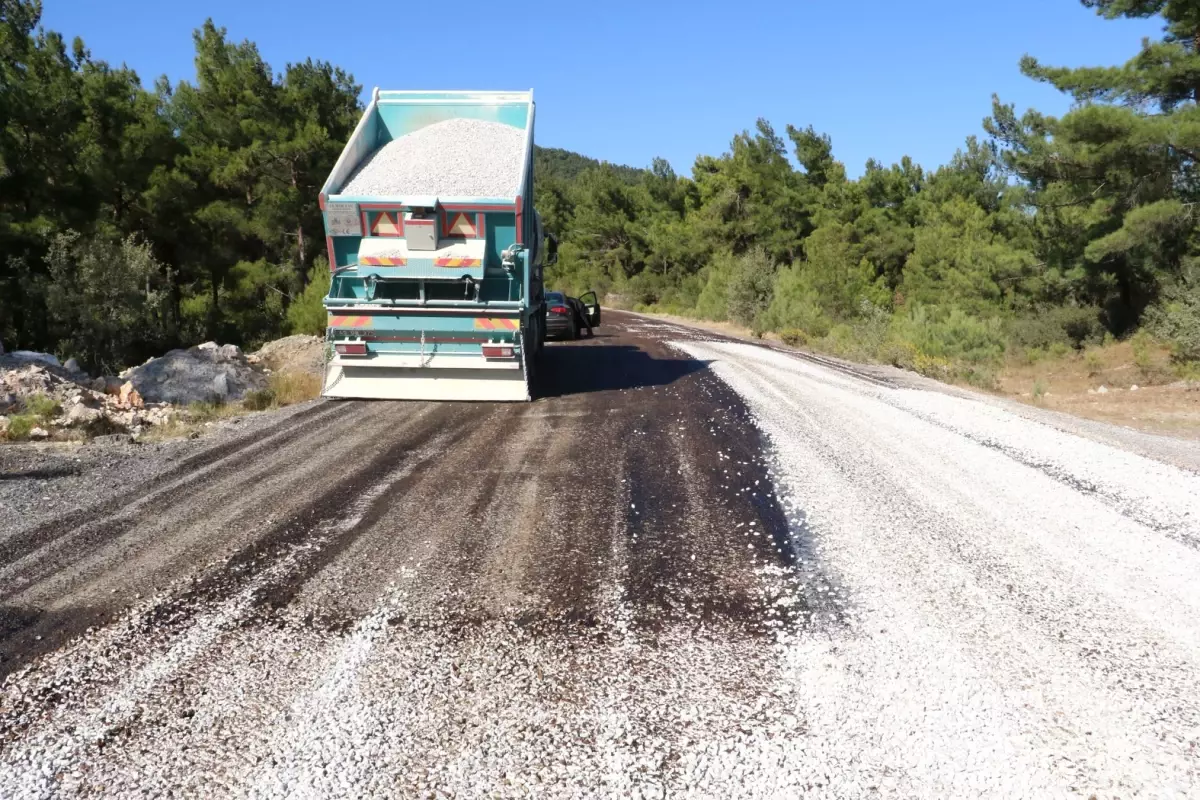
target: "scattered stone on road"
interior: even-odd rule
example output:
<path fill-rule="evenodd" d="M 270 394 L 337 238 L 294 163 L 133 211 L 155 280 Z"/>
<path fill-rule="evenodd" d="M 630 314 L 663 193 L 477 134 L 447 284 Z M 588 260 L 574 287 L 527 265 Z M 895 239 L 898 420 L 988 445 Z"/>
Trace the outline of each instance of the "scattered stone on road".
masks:
<path fill-rule="evenodd" d="M 1093 424 L 1077 427 L 1034 410 L 927 385 L 899 374 L 815 360 L 614 312 L 594 339 L 546 347 L 540 400 L 530 404 L 327 402 L 257 416 L 212 440 L 82 452 L 78 457 L 0 447 L 0 560 L 0 785 L 12 797 L 168 794 L 213 797 L 603 796 L 624 797 L 1183 797 L 1200 795 L 1200 477 L 1196 454 L 1166 440 Z"/>

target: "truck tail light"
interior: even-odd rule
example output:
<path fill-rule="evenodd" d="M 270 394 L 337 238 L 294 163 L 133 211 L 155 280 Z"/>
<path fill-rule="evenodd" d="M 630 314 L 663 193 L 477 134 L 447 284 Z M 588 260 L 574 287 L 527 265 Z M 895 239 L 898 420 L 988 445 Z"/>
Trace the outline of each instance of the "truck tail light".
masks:
<path fill-rule="evenodd" d="M 489 342 L 482 345 L 482 355 L 487 359 L 510 359 L 514 357 L 514 349 L 512 344 L 496 343 Z"/>
<path fill-rule="evenodd" d="M 367 355 L 367 347 L 365 342 L 347 342 L 345 343 L 336 343 L 335 348 L 336 352 L 341 355 L 362 356 Z"/>

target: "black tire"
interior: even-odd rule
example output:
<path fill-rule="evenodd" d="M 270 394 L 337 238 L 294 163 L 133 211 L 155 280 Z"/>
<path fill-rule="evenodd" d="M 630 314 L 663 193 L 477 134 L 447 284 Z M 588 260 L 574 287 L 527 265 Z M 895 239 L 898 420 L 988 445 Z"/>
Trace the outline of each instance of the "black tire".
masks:
<path fill-rule="evenodd" d="M 524 363 L 529 400 L 531 402 L 537 399 L 537 363 L 538 357 L 537 342 L 539 338 L 536 330 L 527 329 L 524 333 L 523 350 L 525 354 Z"/>

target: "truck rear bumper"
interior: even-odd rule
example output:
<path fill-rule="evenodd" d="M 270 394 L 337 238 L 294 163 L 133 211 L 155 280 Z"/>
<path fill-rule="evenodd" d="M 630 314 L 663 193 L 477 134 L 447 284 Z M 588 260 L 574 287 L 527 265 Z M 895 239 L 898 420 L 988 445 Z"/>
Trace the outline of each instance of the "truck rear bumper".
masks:
<path fill-rule="evenodd" d="M 397 400 L 515 402 L 523 402 L 531 399 L 524 371 L 519 368 L 511 369 L 469 368 L 449 369 L 410 368 L 398 367 L 331 365 L 326 375 L 325 397 Z"/>
<path fill-rule="evenodd" d="M 531 399 L 526 374 L 520 359 L 487 360 L 480 355 L 437 355 L 377 353 L 366 357 L 336 357 L 329 362 L 322 396 L 336 398 L 448 401 L 522 402 Z"/>

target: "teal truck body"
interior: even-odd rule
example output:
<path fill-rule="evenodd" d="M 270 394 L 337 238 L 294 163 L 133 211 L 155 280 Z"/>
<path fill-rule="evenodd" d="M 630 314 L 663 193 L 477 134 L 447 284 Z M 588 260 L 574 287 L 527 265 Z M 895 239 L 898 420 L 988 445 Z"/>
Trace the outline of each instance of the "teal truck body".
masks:
<path fill-rule="evenodd" d="M 536 357 L 545 343 L 546 317 L 542 273 L 546 261 L 553 262 L 554 241 L 543 232 L 540 218 L 532 207 L 534 110 L 533 92 L 376 91 L 320 194 L 332 283 L 324 303 L 327 313 L 327 364 L 323 395 L 330 397 L 430 400 L 526 401 L 533 399 Z M 524 143 L 523 158 L 511 190 L 499 196 L 411 194 L 402 185 L 360 196 L 343 191 L 361 165 L 388 143 L 448 120 L 478 120 L 518 129 Z"/>

